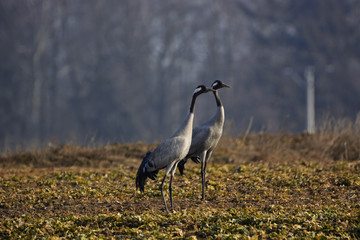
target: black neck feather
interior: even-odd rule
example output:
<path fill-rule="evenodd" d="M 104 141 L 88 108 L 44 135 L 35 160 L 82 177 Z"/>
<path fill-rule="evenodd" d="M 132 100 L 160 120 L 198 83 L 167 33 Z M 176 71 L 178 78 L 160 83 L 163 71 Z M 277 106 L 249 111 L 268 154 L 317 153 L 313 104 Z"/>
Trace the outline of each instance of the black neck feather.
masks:
<path fill-rule="evenodd" d="M 198 94 L 194 94 L 192 98 L 192 101 L 190 107 L 190 113 L 193 113 L 194 112 L 194 108 L 196 100 L 196 99 L 198 96 Z"/>
<path fill-rule="evenodd" d="M 214 95 L 216 100 L 216 103 L 218 107 L 222 106 L 222 103 L 220 98 L 218 94 L 218 91 L 213 92 Z"/>

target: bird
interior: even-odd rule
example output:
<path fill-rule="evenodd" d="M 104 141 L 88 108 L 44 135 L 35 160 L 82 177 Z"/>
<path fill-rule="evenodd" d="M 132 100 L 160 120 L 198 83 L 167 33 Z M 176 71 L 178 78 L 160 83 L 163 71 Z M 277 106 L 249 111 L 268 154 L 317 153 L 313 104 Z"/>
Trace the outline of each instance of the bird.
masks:
<path fill-rule="evenodd" d="M 168 174 L 171 172 L 169 187 L 169 192 L 171 204 L 171 208 L 173 207 L 172 190 L 172 181 L 178 162 L 186 156 L 189 150 L 191 144 L 193 124 L 195 105 L 196 100 L 198 96 L 204 93 L 215 90 L 207 88 L 203 85 L 198 85 L 193 92 L 190 108 L 183 122 L 176 132 L 170 137 L 158 145 L 152 152 L 150 151 L 146 153 L 138 169 L 136 179 L 136 189 L 140 189 L 141 192 L 144 192 L 144 188 L 147 178 L 154 180 L 156 177 L 159 170 L 166 168 L 164 177 L 161 183 L 160 188 L 166 211 L 169 215 L 169 212 L 163 190 L 163 185 Z"/>
<path fill-rule="evenodd" d="M 223 88 L 230 88 L 230 86 L 225 84 L 219 80 L 215 80 L 212 85 L 213 92 L 215 97 L 217 108 L 215 115 L 214 115 L 206 121 L 193 129 L 191 146 L 188 153 L 185 158 L 180 161 L 178 165 L 179 170 L 181 175 L 183 175 L 184 167 L 185 164 L 189 158 L 196 163 L 201 162 L 202 191 L 202 200 L 205 200 L 205 187 L 206 167 L 214 149 L 218 143 L 222 135 L 223 131 L 223 127 L 225 119 L 224 107 L 220 98 L 217 90 Z"/>

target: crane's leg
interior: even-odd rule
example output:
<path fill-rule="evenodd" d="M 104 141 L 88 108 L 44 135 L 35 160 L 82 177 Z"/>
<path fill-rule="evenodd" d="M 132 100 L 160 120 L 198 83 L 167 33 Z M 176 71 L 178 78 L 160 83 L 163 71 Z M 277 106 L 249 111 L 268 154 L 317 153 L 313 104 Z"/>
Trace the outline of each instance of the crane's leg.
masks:
<path fill-rule="evenodd" d="M 172 191 L 172 182 L 173 176 L 172 173 L 170 177 L 169 190 L 170 200 L 171 204 L 171 208 L 173 208 L 173 204 Z"/>
<path fill-rule="evenodd" d="M 173 163 L 170 163 L 167 167 L 165 173 L 165 175 L 160 186 L 160 188 L 163 199 L 165 207 L 167 213 L 169 214 L 169 211 L 166 203 L 165 196 L 163 190 L 163 185 L 167 176 L 172 169 L 174 165 L 174 161 Z M 170 185 L 171 186 L 171 183 L 170 181 Z M 172 188 L 170 187 L 170 189 Z M 171 192 L 170 193 L 171 195 Z"/>
<path fill-rule="evenodd" d="M 202 167 L 201 165 L 202 170 L 201 168 L 202 183 L 202 196 L 201 200 L 205 201 L 203 200 L 205 200 L 205 173 L 206 175 L 204 164 L 206 164 L 202 161 L 201 163 Z"/>
<path fill-rule="evenodd" d="M 204 167 L 206 172 L 206 170 L 207 164 L 212 154 L 212 150 L 210 150 L 206 152 L 205 161 L 205 166 Z"/>
<path fill-rule="evenodd" d="M 173 208 L 173 204 L 172 191 L 172 183 L 173 177 L 176 171 L 178 163 L 180 162 L 178 160 L 173 166 L 171 170 L 171 173 L 169 187 L 169 191 L 171 204 L 171 208 Z"/>
<path fill-rule="evenodd" d="M 160 186 L 160 188 L 163 199 L 165 207 L 167 213 L 169 214 L 169 213 L 166 202 L 163 190 L 163 185 L 165 181 L 167 174 L 165 174 L 165 175 Z"/>
<path fill-rule="evenodd" d="M 201 166 L 201 170 L 202 186 L 202 196 L 201 200 L 205 200 L 205 173 L 206 175 L 205 170 L 205 152 L 204 152 L 200 154 Z"/>
<path fill-rule="evenodd" d="M 206 171 L 207 163 L 212 153 L 212 150 L 210 150 L 203 154 L 206 155 L 201 159 L 203 159 L 202 164 L 203 162 L 202 173 L 202 200 L 205 200 L 205 195 L 206 179 Z"/>

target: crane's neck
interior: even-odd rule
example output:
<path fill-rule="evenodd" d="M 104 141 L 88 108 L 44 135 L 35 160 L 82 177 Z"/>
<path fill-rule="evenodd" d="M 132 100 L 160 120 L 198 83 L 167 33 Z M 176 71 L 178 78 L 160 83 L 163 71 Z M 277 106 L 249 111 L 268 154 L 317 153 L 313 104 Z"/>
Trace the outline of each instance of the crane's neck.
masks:
<path fill-rule="evenodd" d="M 194 94 L 192 98 L 191 104 L 190 107 L 190 113 L 194 113 L 195 105 L 196 100 L 198 96 L 197 94 Z"/>
<path fill-rule="evenodd" d="M 223 106 L 222 103 L 222 102 L 218 94 L 218 91 L 217 90 L 213 92 L 213 93 L 215 97 L 217 106 L 219 107 Z"/>
<path fill-rule="evenodd" d="M 194 115 L 195 105 L 196 100 L 198 96 L 198 94 L 194 94 L 191 102 L 190 109 L 185 119 L 180 127 L 175 133 L 173 136 L 180 136 L 178 135 L 190 136 L 190 140 L 191 140 L 193 124 Z"/>
<path fill-rule="evenodd" d="M 216 113 L 213 118 L 215 122 L 216 123 L 221 125 L 222 126 L 224 124 L 225 118 L 224 108 L 221 100 L 219 96 L 218 91 L 215 91 L 214 94 L 217 106 L 217 110 Z"/>

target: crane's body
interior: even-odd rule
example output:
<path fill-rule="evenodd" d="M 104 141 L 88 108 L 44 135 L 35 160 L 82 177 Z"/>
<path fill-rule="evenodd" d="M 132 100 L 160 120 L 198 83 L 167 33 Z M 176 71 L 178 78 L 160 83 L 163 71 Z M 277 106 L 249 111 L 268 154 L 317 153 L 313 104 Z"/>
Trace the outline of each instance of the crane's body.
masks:
<path fill-rule="evenodd" d="M 172 166 L 176 164 L 183 158 L 186 156 L 191 144 L 191 140 L 186 137 L 179 135 L 181 136 L 173 136 L 167 139 L 158 146 L 146 159 L 145 165 L 142 166 L 142 171 L 150 173 L 155 172 L 162 169 L 167 168 L 166 175 L 171 168 L 172 170 Z M 189 120 L 192 121 L 193 117 L 190 117 Z M 192 125 L 191 123 L 187 124 L 191 127 Z"/>
<path fill-rule="evenodd" d="M 148 152 L 145 156 L 138 170 L 136 180 L 136 188 L 140 188 L 140 191 L 144 191 L 144 186 L 147 178 L 150 178 L 154 180 L 159 170 L 166 168 L 164 177 L 160 187 L 165 206 L 166 212 L 169 213 L 163 191 L 163 185 L 166 178 L 171 170 L 171 174 L 169 188 L 171 207 L 173 206 L 172 195 L 172 180 L 178 163 L 186 156 L 189 151 L 191 143 L 194 114 L 194 109 L 196 98 L 201 94 L 209 91 L 213 91 L 212 89 L 208 89 L 204 86 L 200 85 L 194 91 L 189 111 L 185 119 L 179 129 L 169 138 L 163 142 L 152 152 Z"/>
<path fill-rule="evenodd" d="M 205 151 L 212 151 L 216 146 L 222 135 L 225 118 L 224 109 L 222 105 L 217 109 L 216 114 L 212 117 L 202 124 L 193 129 L 192 142 L 187 157 L 193 157 L 200 156 L 201 153 Z"/>
<path fill-rule="evenodd" d="M 217 110 L 215 114 L 205 122 L 193 129 L 191 146 L 190 147 L 189 152 L 184 159 L 181 160 L 178 166 L 180 171 L 181 175 L 183 174 L 184 166 L 188 158 L 192 159 L 195 162 L 201 162 L 202 188 L 202 200 L 205 200 L 205 183 L 206 169 L 207 163 L 211 156 L 213 151 L 217 145 L 222 135 L 223 131 L 223 127 L 225 119 L 225 114 L 223 105 L 219 96 L 217 90 L 224 87 L 230 87 L 217 79 L 212 85 L 213 89 L 216 90 L 214 94 L 217 106 Z"/>

